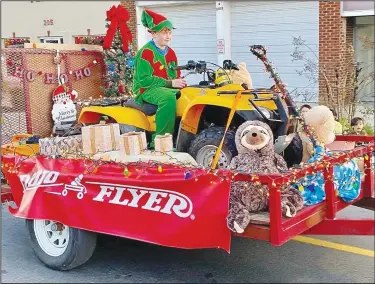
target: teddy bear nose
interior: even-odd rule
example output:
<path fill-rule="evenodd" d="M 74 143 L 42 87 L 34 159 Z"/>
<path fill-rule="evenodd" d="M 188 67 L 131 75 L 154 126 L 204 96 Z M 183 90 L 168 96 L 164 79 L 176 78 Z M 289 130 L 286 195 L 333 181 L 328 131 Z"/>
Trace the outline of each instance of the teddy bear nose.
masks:
<path fill-rule="evenodd" d="M 256 137 L 257 135 L 257 133 L 252 133 L 252 137 Z"/>

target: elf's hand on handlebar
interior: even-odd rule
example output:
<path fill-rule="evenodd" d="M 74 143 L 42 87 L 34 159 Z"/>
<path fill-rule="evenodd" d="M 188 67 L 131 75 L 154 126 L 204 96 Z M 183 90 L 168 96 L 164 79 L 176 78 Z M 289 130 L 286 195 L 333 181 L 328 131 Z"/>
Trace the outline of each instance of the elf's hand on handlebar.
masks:
<path fill-rule="evenodd" d="M 185 79 L 179 78 L 181 79 L 176 79 L 172 80 L 172 86 L 173 88 L 177 88 L 179 89 L 183 88 L 187 86 L 187 83 Z"/>

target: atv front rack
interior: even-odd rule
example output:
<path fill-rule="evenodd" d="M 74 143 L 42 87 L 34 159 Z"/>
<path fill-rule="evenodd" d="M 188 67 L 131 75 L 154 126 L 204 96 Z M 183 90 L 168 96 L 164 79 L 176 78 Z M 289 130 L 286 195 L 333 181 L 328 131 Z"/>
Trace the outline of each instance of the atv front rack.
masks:
<path fill-rule="evenodd" d="M 296 236 L 302 234 L 337 235 L 374 235 L 374 219 L 337 219 L 336 216 L 339 211 L 351 205 L 362 207 L 368 209 L 374 210 L 374 171 L 371 167 L 371 156 L 374 149 L 374 137 L 352 136 L 337 136 L 336 141 L 346 141 L 367 142 L 368 144 L 343 153 L 336 157 L 326 157 L 319 161 L 319 164 L 307 165 L 299 169 L 276 175 L 260 175 L 257 181 L 267 185 L 270 190 L 269 201 L 269 211 L 268 218 L 263 218 L 263 224 L 250 224 L 243 234 L 234 234 L 239 236 L 261 240 L 269 241 L 273 246 L 279 246 Z M 299 211 L 295 217 L 285 219 L 282 216 L 281 203 L 281 193 L 280 189 L 283 184 L 290 183 L 306 176 L 317 170 L 323 171 L 325 179 L 325 184 L 326 200 L 316 205 L 308 206 Z M 333 176 L 333 166 L 345 162 L 355 157 L 364 157 L 365 171 L 364 169 L 365 176 L 362 182 L 360 195 L 357 199 L 349 203 L 342 200 L 336 196 L 334 182 L 328 178 Z M 249 179 L 242 175 L 241 180 L 247 180 Z"/>
<path fill-rule="evenodd" d="M 275 134 L 278 137 L 286 134 L 288 125 L 289 116 L 288 114 L 289 112 L 283 104 L 280 95 L 272 90 L 258 89 L 252 89 L 254 90 L 241 91 L 241 95 L 251 95 L 255 97 L 247 99 L 253 107 L 257 112 L 263 119 L 267 124 L 271 123 L 278 123 L 282 125 L 278 128 Z M 277 108 L 279 113 L 280 119 L 267 118 L 257 105 L 256 102 L 264 102 L 267 101 L 273 101 Z M 238 91 L 220 91 L 216 94 L 221 95 L 234 95 L 238 93 Z M 260 95 L 267 95 L 272 94 L 272 97 L 260 97 Z"/>

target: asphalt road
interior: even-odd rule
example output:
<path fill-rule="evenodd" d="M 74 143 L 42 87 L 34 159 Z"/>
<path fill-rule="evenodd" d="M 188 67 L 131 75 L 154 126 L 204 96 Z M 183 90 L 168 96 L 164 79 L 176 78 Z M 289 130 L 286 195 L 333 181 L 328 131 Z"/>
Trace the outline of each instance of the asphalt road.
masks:
<path fill-rule="evenodd" d="M 69 282 L 102 283 L 107 282 L 116 283 L 184 283 L 188 282 L 203 283 L 228 283 L 232 282 L 241 283 L 269 282 L 278 283 L 374 283 L 374 258 L 329 248 L 291 241 L 281 247 L 273 247 L 267 242 L 238 238 L 232 239 L 232 250 L 230 255 L 220 250 L 184 250 L 174 249 L 123 239 L 100 235 L 97 248 L 92 258 L 84 265 L 68 272 L 60 272 L 47 269 L 35 256 L 29 244 L 23 220 L 12 217 L 4 207 L 2 213 L 1 283 L 11 282 L 48 283 Z M 371 250 L 374 250 L 374 237 L 331 237 L 309 236 Z M 373 217 L 373 212 L 349 206 L 342 215 L 358 217 Z"/>

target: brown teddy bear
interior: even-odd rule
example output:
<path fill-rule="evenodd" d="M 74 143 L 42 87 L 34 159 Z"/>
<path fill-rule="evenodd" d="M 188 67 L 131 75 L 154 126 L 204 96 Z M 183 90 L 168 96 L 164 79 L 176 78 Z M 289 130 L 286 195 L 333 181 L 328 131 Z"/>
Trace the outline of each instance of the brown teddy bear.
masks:
<path fill-rule="evenodd" d="M 271 128 L 266 124 L 260 121 L 247 121 L 240 126 L 236 132 L 235 140 L 239 156 L 233 157 L 229 169 L 249 174 L 254 173 L 262 174 L 279 173 L 287 170 L 287 165 L 283 158 L 274 152 L 273 135 Z M 269 188 L 265 185 L 258 185 L 244 181 L 233 181 L 231 187 L 229 214 L 227 219 L 228 227 L 233 231 L 242 234 L 250 222 L 252 212 L 262 211 L 267 210 L 268 204 Z M 303 206 L 303 199 L 299 191 L 291 187 L 284 186 L 282 189 L 282 205 L 283 215 L 287 217 L 293 217 Z"/>

